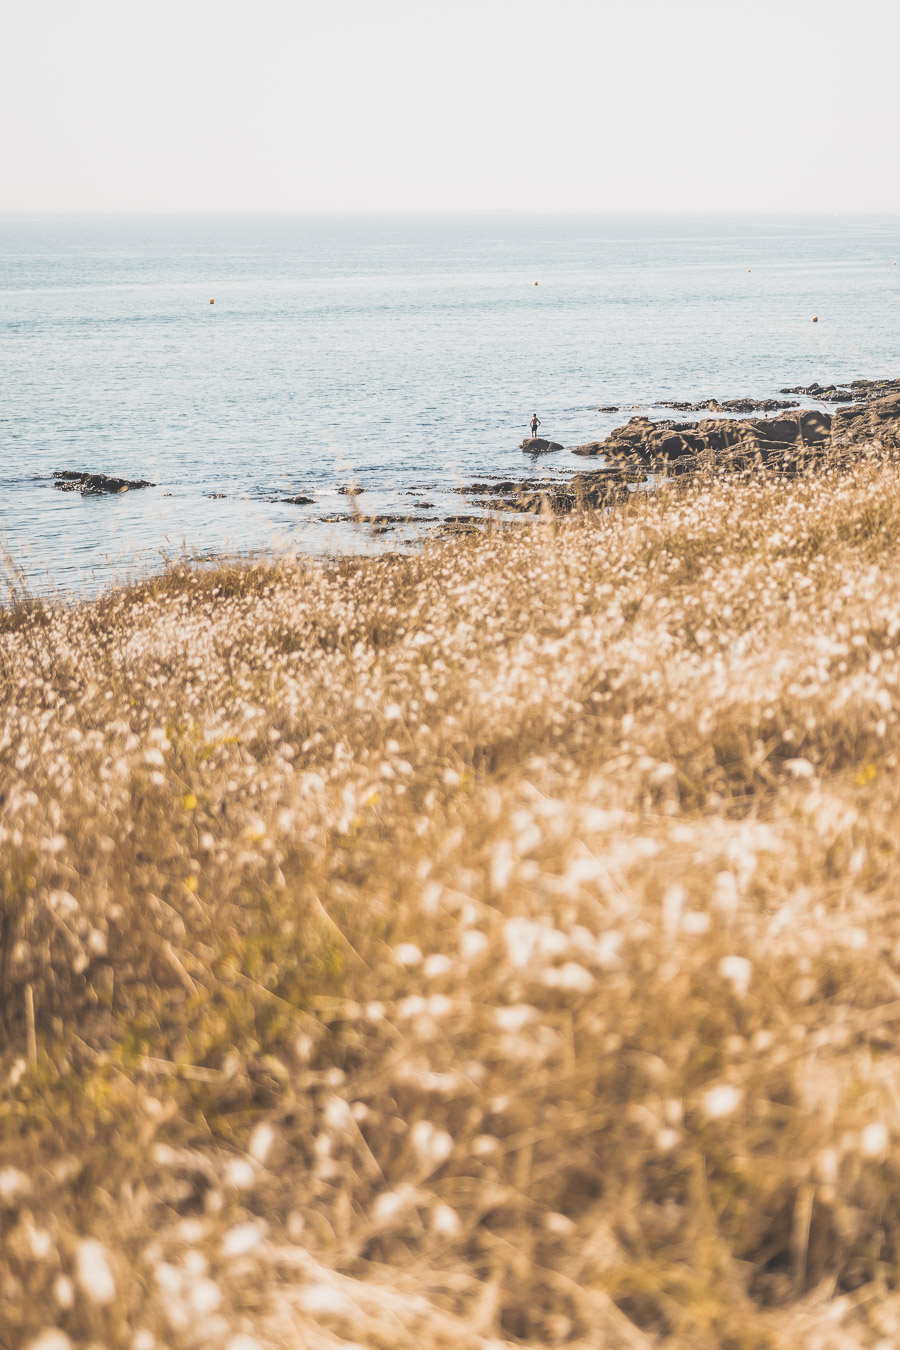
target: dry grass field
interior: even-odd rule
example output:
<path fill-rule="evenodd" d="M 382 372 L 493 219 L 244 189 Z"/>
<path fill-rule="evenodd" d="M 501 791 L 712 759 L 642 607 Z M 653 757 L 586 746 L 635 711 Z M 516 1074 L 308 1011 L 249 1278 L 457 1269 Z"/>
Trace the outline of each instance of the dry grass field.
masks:
<path fill-rule="evenodd" d="M 513 1346 L 625 1350 L 886 1350 L 900 1341 L 900 462 L 876 452 L 799 477 L 701 478 L 635 497 L 609 513 L 501 530 L 401 558 L 172 570 L 157 579 L 70 608 L 11 595 L 0 615 L 0 1346 L 5 1350 L 504 1350 Z"/>

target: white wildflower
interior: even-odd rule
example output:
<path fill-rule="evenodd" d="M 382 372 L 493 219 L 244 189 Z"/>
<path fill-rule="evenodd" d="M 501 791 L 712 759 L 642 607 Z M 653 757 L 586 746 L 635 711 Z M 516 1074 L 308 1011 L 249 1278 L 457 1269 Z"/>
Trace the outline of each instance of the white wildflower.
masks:
<path fill-rule="evenodd" d="M 253 1186 L 256 1180 L 256 1170 L 250 1161 L 242 1158 L 232 1158 L 225 1167 L 225 1182 L 235 1188 L 241 1190 L 248 1189 Z"/>
<path fill-rule="evenodd" d="M 432 1230 L 439 1236 L 449 1238 L 455 1238 L 460 1232 L 462 1226 L 457 1212 L 450 1206 L 444 1203 L 438 1203 L 432 1212 L 431 1219 Z"/>
<path fill-rule="evenodd" d="M 412 967 L 420 963 L 422 959 L 422 953 L 418 946 L 412 943 L 402 943 L 395 947 L 393 953 L 396 960 L 399 964 L 405 967 Z"/>
<path fill-rule="evenodd" d="M 460 942 L 462 959 L 467 962 L 473 962 L 484 953 L 489 944 L 489 940 L 486 934 L 476 929 L 467 929 L 462 932 Z"/>
<path fill-rule="evenodd" d="M 545 1229 L 554 1236 L 569 1237 L 575 1230 L 576 1224 L 567 1216 L 558 1212 L 550 1212 L 545 1215 L 543 1221 Z"/>
<path fill-rule="evenodd" d="M 200 1316 L 206 1316 L 218 1310 L 222 1301 L 222 1295 L 218 1285 L 212 1279 L 204 1278 L 196 1282 L 190 1290 L 189 1302 L 192 1312 Z"/>
<path fill-rule="evenodd" d="M 53 1291 L 54 1298 L 61 1309 L 66 1310 L 70 1309 L 74 1306 L 75 1298 L 75 1291 L 72 1281 L 66 1276 L 61 1274 L 54 1280 Z"/>
<path fill-rule="evenodd" d="M 667 934 L 672 935 L 677 932 L 680 922 L 682 910 L 687 897 L 685 889 L 681 884 L 676 883 L 668 886 L 664 894 L 662 903 L 663 927 Z"/>
<path fill-rule="evenodd" d="M 331 1096 L 326 1103 L 323 1114 L 323 1120 L 327 1128 L 337 1133 L 344 1133 L 351 1126 L 353 1119 L 350 1108 L 343 1098 L 336 1096 Z"/>
<path fill-rule="evenodd" d="M 264 1238 L 264 1230 L 261 1224 L 250 1222 L 246 1222 L 233 1227 L 226 1232 L 222 1241 L 221 1249 L 224 1256 L 235 1256 L 242 1255 L 256 1248 Z"/>
<path fill-rule="evenodd" d="M 718 966 L 718 971 L 721 978 L 731 984 L 733 990 L 738 997 L 744 998 L 748 992 L 753 969 L 751 961 L 738 955 L 728 955 L 721 959 Z"/>
<path fill-rule="evenodd" d="M 722 1083 L 709 1088 L 703 1095 L 701 1099 L 701 1110 L 708 1120 L 722 1119 L 734 1113 L 742 1101 L 742 1094 L 738 1088 L 730 1084 Z"/>
<path fill-rule="evenodd" d="M 254 1129 L 250 1137 L 248 1151 L 251 1158 L 259 1165 L 263 1165 L 275 1140 L 275 1131 L 269 1122 L 260 1122 Z"/>
<path fill-rule="evenodd" d="M 29 1194 L 31 1190 L 31 1183 L 27 1175 L 18 1169 L 10 1166 L 0 1169 L 0 1202 L 14 1201 Z"/>
<path fill-rule="evenodd" d="M 426 1120 L 419 1120 L 414 1124 L 410 1133 L 410 1141 L 421 1165 L 433 1169 L 437 1168 L 449 1157 L 453 1150 L 453 1139 L 448 1133 Z"/>
<path fill-rule="evenodd" d="M 407 1195 L 400 1191 L 386 1191 L 377 1196 L 372 1208 L 372 1214 L 375 1221 L 380 1224 L 390 1222 L 404 1207 L 407 1201 Z"/>
<path fill-rule="evenodd" d="M 443 954 L 436 953 L 428 956 L 425 960 L 423 966 L 423 975 L 429 979 L 435 979 L 449 973 L 453 967 L 453 963 L 450 957 Z"/>
<path fill-rule="evenodd" d="M 541 982 L 547 987 L 583 993 L 589 993 L 594 987 L 594 978 L 585 968 L 574 962 L 567 962 L 560 968 L 549 968 L 542 971 Z"/>
<path fill-rule="evenodd" d="M 860 1136 L 860 1151 L 863 1156 L 875 1160 L 883 1160 L 887 1154 L 889 1142 L 889 1134 L 886 1126 L 881 1122 L 872 1122 L 863 1129 Z"/>
<path fill-rule="evenodd" d="M 527 1024 L 535 1019 L 537 1015 L 536 1010 L 533 1006 L 525 1004 L 520 1004 L 511 1006 L 494 1008 L 493 1019 L 497 1027 L 503 1031 L 518 1032 Z"/>
<path fill-rule="evenodd" d="M 298 1297 L 299 1306 L 305 1313 L 329 1316 L 342 1316 L 351 1311 L 351 1305 L 341 1290 L 334 1284 L 322 1282 L 308 1285 L 301 1290 Z"/>
<path fill-rule="evenodd" d="M 72 1343 L 69 1337 L 60 1329 L 48 1328 L 40 1333 L 27 1344 L 26 1350 L 72 1350 Z"/>
<path fill-rule="evenodd" d="M 75 1255 L 76 1279 L 84 1294 L 94 1303 L 102 1306 L 111 1303 L 115 1297 L 116 1287 L 106 1250 L 99 1241 L 92 1239 L 83 1239 L 78 1242 Z"/>

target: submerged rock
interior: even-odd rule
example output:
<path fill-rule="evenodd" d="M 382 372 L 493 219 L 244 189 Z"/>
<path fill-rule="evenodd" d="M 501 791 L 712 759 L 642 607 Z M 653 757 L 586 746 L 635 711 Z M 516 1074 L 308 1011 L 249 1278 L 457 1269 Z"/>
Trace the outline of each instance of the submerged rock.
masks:
<path fill-rule="evenodd" d="M 57 471 L 53 473 L 56 488 L 63 491 L 78 491 L 85 495 L 119 494 L 125 491 L 157 486 L 146 480 L 128 480 L 123 478 L 111 477 L 101 473 L 91 473 L 80 471 Z"/>
<path fill-rule="evenodd" d="M 272 500 L 278 503 L 296 505 L 305 505 L 314 504 L 314 498 L 303 495 L 296 495 Z"/>

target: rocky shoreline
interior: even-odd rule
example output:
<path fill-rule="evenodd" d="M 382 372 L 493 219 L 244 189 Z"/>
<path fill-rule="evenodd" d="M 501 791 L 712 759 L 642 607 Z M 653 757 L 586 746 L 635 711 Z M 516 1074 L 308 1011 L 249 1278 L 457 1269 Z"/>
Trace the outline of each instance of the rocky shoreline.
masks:
<path fill-rule="evenodd" d="M 786 388 L 779 391 L 782 395 L 797 395 L 834 408 L 802 408 L 796 399 L 744 398 L 659 402 L 656 407 L 677 412 L 704 412 L 714 414 L 695 421 L 637 415 L 602 439 L 570 448 L 573 454 L 588 459 L 602 459 L 603 465 L 562 478 L 509 478 L 477 481 L 456 489 L 479 512 L 527 513 L 544 509 L 561 516 L 581 507 L 603 507 L 631 487 L 662 475 L 669 477 L 709 470 L 738 472 L 757 467 L 793 475 L 830 454 L 852 453 L 870 442 L 900 448 L 900 379 L 872 381 L 858 378 L 849 383 Z M 434 509 L 431 502 L 421 502 L 408 515 L 373 511 L 305 517 L 318 523 L 367 525 L 378 535 L 409 524 L 430 525 L 452 532 L 472 530 L 489 517 L 453 512 L 424 516 L 417 512 Z M 131 480 L 82 471 L 66 470 L 53 473 L 54 484 L 59 490 L 99 496 L 157 486 L 143 479 Z M 526 438 L 519 447 L 533 458 L 566 449 L 561 443 L 542 438 Z M 303 507 L 317 504 L 314 495 L 300 494 L 266 499 L 274 503 Z M 343 484 L 338 492 L 355 499 L 364 489 L 352 484 Z"/>
<path fill-rule="evenodd" d="M 774 416 L 739 418 L 724 415 L 690 422 L 636 416 L 601 440 L 574 447 L 572 453 L 587 458 L 602 458 L 604 467 L 575 474 L 568 481 L 527 479 L 472 483 L 461 490 L 474 504 L 492 510 L 532 511 L 542 506 L 562 515 L 582 506 L 596 507 L 608 504 L 630 485 L 658 475 L 675 476 L 710 469 L 733 472 L 758 467 L 793 475 L 830 454 L 852 453 L 870 442 L 900 449 L 900 379 L 879 381 L 857 380 L 846 386 L 812 386 L 782 390 L 822 402 L 843 404 L 832 412 L 800 408 L 796 401 L 735 399 L 721 403 L 713 399 L 697 403 L 661 403 L 655 406 L 682 411 L 710 410 L 725 414 L 747 410 L 778 413 Z"/>

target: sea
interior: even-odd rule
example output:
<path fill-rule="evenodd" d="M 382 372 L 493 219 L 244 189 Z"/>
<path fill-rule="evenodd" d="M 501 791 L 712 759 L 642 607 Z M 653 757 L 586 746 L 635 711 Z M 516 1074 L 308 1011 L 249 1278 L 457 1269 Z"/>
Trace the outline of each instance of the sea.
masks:
<path fill-rule="evenodd" d="M 452 516 L 477 513 L 459 489 L 490 478 L 564 477 L 594 464 L 570 453 L 638 414 L 665 416 L 661 401 L 775 396 L 786 386 L 898 375 L 900 354 L 900 217 L 551 216 L 507 213 L 460 216 L 1 218 L 0 227 L 0 573 L 17 592 L 78 596 L 142 576 L 180 558 L 346 553 L 419 547 Z M 52 475 L 66 469 L 151 481 L 155 486 L 110 497 L 59 491 Z M 567 447 L 536 463 L 519 448 L 535 411 L 544 435 Z M 368 524 L 359 515 L 394 518 Z"/>

